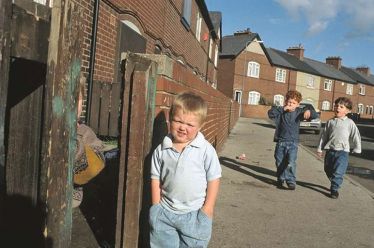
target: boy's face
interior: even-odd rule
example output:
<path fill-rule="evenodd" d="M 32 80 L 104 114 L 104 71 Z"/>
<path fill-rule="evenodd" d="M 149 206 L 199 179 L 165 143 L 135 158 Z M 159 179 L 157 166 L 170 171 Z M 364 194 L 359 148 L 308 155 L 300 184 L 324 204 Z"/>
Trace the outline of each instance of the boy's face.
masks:
<path fill-rule="evenodd" d="M 345 105 L 341 104 L 335 104 L 334 107 L 335 117 L 340 118 L 345 117 L 349 112 L 350 114 L 350 111 Z"/>
<path fill-rule="evenodd" d="M 181 143 L 186 144 L 193 140 L 194 139 L 201 128 L 200 120 L 199 116 L 196 115 L 192 113 L 183 113 L 183 111 L 179 109 L 175 112 L 173 117 L 171 121 L 170 130 L 171 133 L 173 137 L 173 143 Z"/>
<path fill-rule="evenodd" d="M 285 103 L 285 110 L 289 112 L 295 111 L 295 109 L 299 106 L 299 102 L 295 99 L 287 99 Z"/>

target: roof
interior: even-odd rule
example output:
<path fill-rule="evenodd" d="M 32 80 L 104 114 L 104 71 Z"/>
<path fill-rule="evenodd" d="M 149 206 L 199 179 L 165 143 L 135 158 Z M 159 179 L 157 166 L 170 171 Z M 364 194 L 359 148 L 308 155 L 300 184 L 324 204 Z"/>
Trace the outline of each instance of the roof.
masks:
<path fill-rule="evenodd" d="M 294 56 L 285 52 L 271 48 L 266 48 L 267 51 L 270 57 L 272 64 L 296 70 L 303 72 L 312 74 L 317 75 L 321 75 L 320 73 L 308 64 L 306 63 Z"/>
<path fill-rule="evenodd" d="M 209 11 L 209 15 L 213 25 L 215 31 L 217 35 L 221 35 L 217 33 L 222 30 L 219 29 L 221 28 L 222 20 L 222 13 L 218 11 Z"/>
<path fill-rule="evenodd" d="M 307 58 L 304 58 L 303 61 L 312 67 L 317 71 L 319 72 L 321 76 L 332 79 L 351 83 L 356 83 L 356 81 L 350 77 L 348 75 L 337 69 L 333 66 L 325 63 Z"/>
<path fill-rule="evenodd" d="M 342 66 L 340 70 L 346 74 L 351 78 L 355 80 L 356 82 L 369 85 L 373 85 L 374 87 L 374 75 L 372 75 L 368 76 L 352 68 L 350 68 Z"/>
<path fill-rule="evenodd" d="M 222 39 L 222 51 L 219 56 L 232 56 L 236 57 L 240 52 L 244 50 L 246 46 L 256 38 L 260 40 L 259 35 L 256 33 L 250 33 L 248 34 L 233 35 L 225 36 Z"/>

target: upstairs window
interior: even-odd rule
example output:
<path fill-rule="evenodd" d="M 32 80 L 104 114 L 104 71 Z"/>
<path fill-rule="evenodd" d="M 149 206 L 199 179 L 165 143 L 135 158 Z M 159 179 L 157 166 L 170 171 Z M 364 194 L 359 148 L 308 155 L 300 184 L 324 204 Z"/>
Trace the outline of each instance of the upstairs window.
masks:
<path fill-rule="evenodd" d="M 211 60 L 212 56 L 213 43 L 213 39 L 210 38 L 209 47 L 209 57 Z"/>
<path fill-rule="evenodd" d="M 283 106 L 284 104 L 284 96 L 282 95 L 275 95 L 274 98 L 274 105 L 277 106 Z"/>
<path fill-rule="evenodd" d="M 324 111 L 329 110 L 330 110 L 330 102 L 328 101 L 323 101 L 322 104 L 322 110 L 326 110 Z"/>
<path fill-rule="evenodd" d="M 346 93 L 348 95 L 353 95 L 353 85 L 351 84 L 347 84 Z"/>
<path fill-rule="evenodd" d="M 287 70 L 278 68 L 276 70 L 276 74 L 275 79 L 278 83 L 279 82 L 285 83 L 286 79 L 286 71 Z"/>
<path fill-rule="evenodd" d="M 315 81 L 314 77 L 310 76 L 309 76 L 307 80 L 306 86 L 309 88 L 314 88 L 315 86 Z"/>
<path fill-rule="evenodd" d="M 218 64 L 218 47 L 216 44 L 215 49 L 215 55 L 214 64 L 216 68 Z"/>
<path fill-rule="evenodd" d="M 365 85 L 360 85 L 359 92 L 360 95 L 365 95 Z"/>
<path fill-rule="evenodd" d="M 248 63 L 247 76 L 252 77 L 259 78 L 260 66 L 257 62 L 254 62 L 252 61 Z"/>
<path fill-rule="evenodd" d="M 199 12 L 197 14 L 196 24 L 196 28 L 195 35 L 198 41 L 200 42 L 201 32 L 202 18 Z"/>
<path fill-rule="evenodd" d="M 324 90 L 328 91 L 332 91 L 332 80 L 326 79 L 324 81 Z"/>
<path fill-rule="evenodd" d="M 258 105 L 260 100 L 260 93 L 255 91 L 250 91 L 252 92 L 249 92 L 248 104 L 251 105 Z"/>
<path fill-rule="evenodd" d="M 181 20 L 184 26 L 188 29 L 190 28 L 191 20 L 191 0 L 184 0 L 183 3 L 182 18 Z"/>

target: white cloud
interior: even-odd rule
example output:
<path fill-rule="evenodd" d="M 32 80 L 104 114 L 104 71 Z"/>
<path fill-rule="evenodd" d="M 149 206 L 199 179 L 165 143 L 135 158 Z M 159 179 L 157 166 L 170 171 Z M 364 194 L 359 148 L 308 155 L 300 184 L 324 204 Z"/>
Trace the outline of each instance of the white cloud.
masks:
<path fill-rule="evenodd" d="M 343 25 L 347 25 L 347 36 L 355 37 L 362 36 L 373 37 L 374 29 L 374 0 L 357 0 L 353 1 L 341 0 L 274 0 L 287 10 L 290 16 L 296 20 L 301 18 L 305 18 L 308 24 L 307 35 L 313 35 L 318 34 L 326 29 L 333 20 L 343 22 Z M 338 14 L 339 12 L 339 17 L 344 17 L 339 20 L 335 20 Z"/>

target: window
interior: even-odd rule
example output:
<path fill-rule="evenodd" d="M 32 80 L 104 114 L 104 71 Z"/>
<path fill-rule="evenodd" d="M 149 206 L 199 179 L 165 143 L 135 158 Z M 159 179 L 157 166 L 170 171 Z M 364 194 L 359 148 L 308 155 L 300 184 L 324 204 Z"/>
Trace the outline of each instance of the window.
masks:
<path fill-rule="evenodd" d="M 242 98 L 242 91 L 240 91 L 236 90 L 235 93 L 235 101 L 237 101 L 240 105 Z"/>
<path fill-rule="evenodd" d="M 284 96 L 282 95 L 275 95 L 274 98 L 274 105 L 279 106 L 283 106 L 284 104 Z"/>
<path fill-rule="evenodd" d="M 363 114 L 364 110 L 364 105 L 362 104 L 358 104 L 358 113 Z"/>
<path fill-rule="evenodd" d="M 353 85 L 351 84 L 347 84 L 346 93 L 348 95 L 353 95 Z"/>
<path fill-rule="evenodd" d="M 372 106 L 370 106 L 369 113 L 369 115 L 372 115 L 373 113 L 373 109 L 374 107 Z"/>
<path fill-rule="evenodd" d="M 213 57 L 212 56 L 213 43 L 213 39 L 210 38 L 209 47 L 209 58 Z"/>
<path fill-rule="evenodd" d="M 183 3 L 182 20 L 183 25 L 188 29 L 190 28 L 191 16 L 191 0 L 184 0 Z"/>
<path fill-rule="evenodd" d="M 260 100 L 260 93 L 255 91 L 251 91 L 250 93 L 249 91 L 249 95 L 248 104 L 253 105 L 258 105 L 258 104 Z"/>
<path fill-rule="evenodd" d="M 322 104 L 322 110 L 330 110 L 330 102 L 328 101 L 323 101 Z"/>
<path fill-rule="evenodd" d="M 360 85 L 359 92 L 360 95 L 365 95 L 365 86 L 364 85 Z"/>
<path fill-rule="evenodd" d="M 216 68 L 218 64 L 218 47 L 216 44 L 215 49 L 215 55 L 214 64 Z"/>
<path fill-rule="evenodd" d="M 248 63 L 248 65 L 247 76 L 259 78 L 260 66 L 257 62 L 254 62 L 252 61 Z"/>
<path fill-rule="evenodd" d="M 33 0 L 33 2 L 45 5 L 51 7 L 52 7 L 53 3 L 53 0 L 48 0 L 50 1 L 46 0 Z"/>
<path fill-rule="evenodd" d="M 286 77 L 286 70 L 278 68 L 276 70 L 276 74 L 275 79 L 278 83 L 279 82 L 285 83 Z"/>
<path fill-rule="evenodd" d="M 307 84 L 306 84 L 308 88 L 314 88 L 314 80 L 315 82 L 314 77 L 310 76 L 309 76 L 307 80 Z"/>
<path fill-rule="evenodd" d="M 369 114 L 369 106 L 367 105 L 365 110 L 365 114 Z"/>
<path fill-rule="evenodd" d="M 324 90 L 329 91 L 333 90 L 332 89 L 332 80 L 326 79 L 324 81 Z"/>
<path fill-rule="evenodd" d="M 200 41 L 201 34 L 201 30 L 202 18 L 200 15 L 199 11 L 197 14 L 196 26 L 196 30 L 195 35 L 198 41 Z"/>

